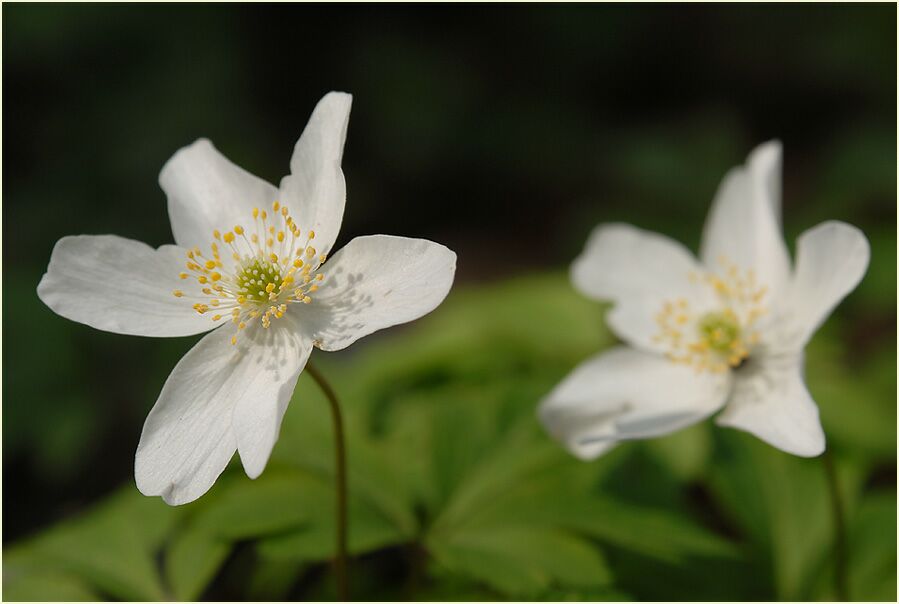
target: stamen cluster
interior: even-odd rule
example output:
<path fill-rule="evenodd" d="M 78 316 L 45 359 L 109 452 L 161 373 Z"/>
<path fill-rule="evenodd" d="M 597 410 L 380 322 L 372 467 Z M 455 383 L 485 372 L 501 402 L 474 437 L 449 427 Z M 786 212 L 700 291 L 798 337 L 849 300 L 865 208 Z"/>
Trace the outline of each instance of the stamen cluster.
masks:
<path fill-rule="evenodd" d="M 272 319 L 282 318 L 291 303 L 309 304 L 324 275 L 316 270 L 327 260 L 325 254 L 318 255 L 311 243 L 315 236 L 314 230 L 306 231 L 305 236 L 286 208 L 276 201 L 272 205 L 273 214 L 270 221 L 267 211 L 253 208 L 253 227 L 249 233 L 239 224 L 224 233 L 216 230 L 212 233 L 214 241 L 210 245 L 211 256 L 204 255 L 198 246 L 187 251 L 186 272 L 180 272 L 180 279 L 194 278 L 201 286 L 202 296 L 186 296 L 182 290 L 173 290 L 173 296 L 199 300 L 192 305 L 200 315 L 213 312 L 211 319 L 217 322 L 228 316 L 239 330 L 245 329 L 252 321 L 259 319 L 264 329 L 270 327 Z M 227 248 L 231 257 L 227 264 L 222 258 L 222 248 Z M 231 344 L 236 344 L 236 335 L 231 338 Z"/>
<path fill-rule="evenodd" d="M 767 287 L 757 285 L 753 269 L 744 272 L 725 258 L 718 259 L 724 270 L 723 277 L 712 273 L 690 274 L 690 280 L 698 285 L 711 288 L 720 304 L 720 309 L 699 314 L 685 298 L 664 302 L 662 309 L 655 317 L 659 330 L 652 340 L 668 347 L 667 357 L 672 361 L 692 366 L 699 372 L 706 371 L 717 373 L 741 366 L 749 356 L 752 349 L 759 341 L 759 335 L 754 327 L 758 319 L 767 312 L 762 303 L 767 293 Z"/>

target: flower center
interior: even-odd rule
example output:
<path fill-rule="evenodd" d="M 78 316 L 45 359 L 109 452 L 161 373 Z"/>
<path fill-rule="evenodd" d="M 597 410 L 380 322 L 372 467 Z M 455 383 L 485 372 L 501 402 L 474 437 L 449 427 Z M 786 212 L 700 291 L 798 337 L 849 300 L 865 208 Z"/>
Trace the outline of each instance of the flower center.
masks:
<path fill-rule="evenodd" d="M 201 315 L 212 312 L 211 321 L 219 321 L 227 317 L 241 330 L 258 318 L 265 329 L 269 328 L 272 318 L 282 318 L 292 303 L 312 303 L 311 295 L 325 276 L 316 270 L 327 260 L 325 254 L 317 255 L 315 248 L 310 245 L 316 234 L 311 229 L 304 234 L 290 214 L 287 208 L 274 201 L 271 221 L 266 210 L 252 209 L 253 227 L 250 233 L 239 224 L 223 234 L 215 229 L 208 257 L 198 247 L 188 250 L 186 266 L 189 272 L 180 272 L 180 279 L 194 278 L 201 286 L 202 296 L 186 296 L 182 290 L 174 290 L 172 295 L 196 300 L 193 305 L 194 310 Z M 223 261 L 222 250 L 226 247 L 231 253 L 231 260 Z M 236 335 L 231 338 L 231 343 L 236 344 Z"/>
<path fill-rule="evenodd" d="M 730 312 L 712 312 L 704 315 L 697 321 L 697 328 L 702 342 L 706 343 L 711 350 L 723 354 L 728 354 L 739 345 L 742 329 L 734 314 Z"/>
<path fill-rule="evenodd" d="M 739 367 L 745 362 L 760 337 L 754 323 L 767 312 L 762 303 L 768 289 L 757 284 L 752 270 L 743 271 L 723 258 L 719 261 L 724 269 L 723 277 L 712 273 L 690 276 L 692 281 L 710 288 L 719 303 L 718 309 L 701 313 L 692 309 L 690 304 L 685 298 L 666 302 L 655 318 L 660 330 L 652 339 L 666 347 L 668 358 L 674 362 L 692 366 L 699 372 L 705 371 L 720 372 Z"/>

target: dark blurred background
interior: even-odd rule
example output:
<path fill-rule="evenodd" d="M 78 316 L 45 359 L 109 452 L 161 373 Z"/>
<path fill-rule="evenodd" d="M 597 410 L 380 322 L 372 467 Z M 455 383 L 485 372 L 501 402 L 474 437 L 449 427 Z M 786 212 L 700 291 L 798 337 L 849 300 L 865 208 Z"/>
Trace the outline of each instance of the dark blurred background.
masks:
<path fill-rule="evenodd" d="M 826 218 L 846 220 L 866 230 L 874 249 L 871 268 L 860 288 L 839 311 L 859 364 L 871 350 L 896 347 L 896 9 L 895 5 L 463 6 L 6 5 L 3 13 L 3 488 L 3 541 L 9 542 L 84 507 L 131 477 L 133 455 L 144 419 L 169 371 L 194 339 L 150 340 L 101 333 L 58 317 L 41 304 L 34 291 L 57 239 L 67 234 L 114 233 L 158 245 L 172 241 L 157 171 L 179 147 L 207 136 L 233 161 L 276 184 L 287 171 L 290 152 L 318 98 L 331 89 L 354 93 L 344 167 L 348 185 L 347 213 L 338 247 L 358 234 L 384 233 L 432 238 L 459 252 L 458 284 L 490 281 L 530 271 L 567 268 L 596 222 L 622 220 L 676 236 L 695 249 L 706 210 L 720 178 L 758 143 L 776 137 L 784 141 L 784 225 L 791 247 L 797 234 Z"/>

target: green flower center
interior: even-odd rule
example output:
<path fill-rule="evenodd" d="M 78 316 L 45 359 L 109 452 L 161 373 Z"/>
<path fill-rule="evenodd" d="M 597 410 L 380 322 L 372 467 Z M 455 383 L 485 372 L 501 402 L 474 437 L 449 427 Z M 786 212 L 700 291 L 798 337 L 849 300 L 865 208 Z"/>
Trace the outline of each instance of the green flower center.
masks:
<path fill-rule="evenodd" d="M 263 258 L 255 257 L 246 262 L 236 273 L 235 278 L 239 295 L 245 296 L 247 299 L 262 303 L 268 303 L 270 299 L 269 293 L 279 294 L 282 281 L 281 267 Z"/>
<path fill-rule="evenodd" d="M 722 312 L 712 312 L 701 317 L 697 324 L 701 340 L 707 344 L 710 349 L 722 354 L 728 355 L 741 345 L 741 339 L 742 329 L 734 313 Z"/>

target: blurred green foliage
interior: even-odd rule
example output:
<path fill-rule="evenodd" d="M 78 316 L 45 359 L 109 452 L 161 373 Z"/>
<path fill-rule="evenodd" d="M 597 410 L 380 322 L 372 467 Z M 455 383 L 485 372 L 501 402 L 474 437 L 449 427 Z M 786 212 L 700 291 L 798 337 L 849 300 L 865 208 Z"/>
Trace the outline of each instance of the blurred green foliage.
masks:
<path fill-rule="evenodd" d="M 702 424 L 659 440 L 623 444 L 593 463 L 577 462 L 543 434 L 534 416 L 535 403 L 580 360 L 614 342 L 603 326 L 602 308 L 573 292 L 564 275 L 552 274 L 489 286 L 457 288 L 438 313 L 340 363 L 319 352 L 313 359 L 333 381 L 346 409 L 349 453 L 351 574 L 355 596 L 366 599 L 789 599 L 832 599 L 833 527 L 821 460 L 791 457 L 745 434 Z M 168 598 L 325 599 L 334 596 L 327 563 L 334 546 L 333 443 L 326 402 L 310 378 L 302 377 L 270 463 L 259 480 L 246 479 L 236 460 L 205 497 L 177 509 L 141 496 L 130 484 L 85 512 L 4 550 L 4 596 L 9 599 L 159 599 Z M 887 380 L 877 362 L 853 367 L 844 348 L 835 344 L 833 325 L 815 338 L 808 351 L 807 376 L 837 460 L 848 509 L 852 597 L 893 600 L 896 592 L 896 502 L 894 485 L 878 485 L 877 472 L 894 461 L 896 436 L 895 379 Z M 882 351 L 883 363 L 895 365 L 895 350 Z"/>

